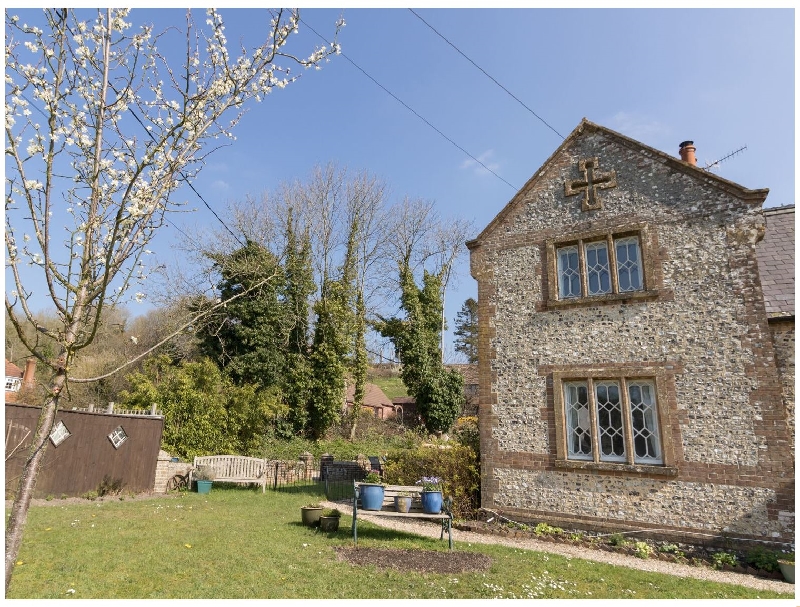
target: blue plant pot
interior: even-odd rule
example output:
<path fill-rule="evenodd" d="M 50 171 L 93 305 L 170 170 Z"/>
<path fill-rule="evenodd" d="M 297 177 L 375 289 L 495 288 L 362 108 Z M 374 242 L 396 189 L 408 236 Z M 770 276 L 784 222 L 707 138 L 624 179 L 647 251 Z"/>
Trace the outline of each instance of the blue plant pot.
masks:
<path fill-rule="evenodd" d="M 363 510 L 381 510 L 384 498 L 384 486 L 377 484 L 362 484 L 360 487 L 360 495 Z"/>
<path fill-rule="evenodd" d="M 202 480 L 196 480 L 197 488 L 197 492 L 200 494 L 205 494 L 210 493 L 212 485 L 212 481 Z"/>
<path fill-rule="evenodd" d="M 442 504 L 442 491 L 422 491 L 421 496 L 422 507 L 424 513 L 433 514 L 437 514 L 441 512 Z"/>

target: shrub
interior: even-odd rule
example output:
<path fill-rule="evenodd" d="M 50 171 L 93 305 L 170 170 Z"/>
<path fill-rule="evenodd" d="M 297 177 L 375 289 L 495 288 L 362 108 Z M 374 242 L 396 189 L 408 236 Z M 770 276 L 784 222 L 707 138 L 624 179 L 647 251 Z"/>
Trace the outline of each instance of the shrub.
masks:
<path fill-rule="evenodd" d="M 82 498 L 93 501 L 97 499 L 98 495 L 96 491 L 89 491 L 81 496 Z"/>
<path fill-rule="evenodd" d="M 480 472 L 476 454 L 471 448 L 456 444 L 445 448 L 429 447 L 418 447 L 413 449 L 393 450 L 387 456 L 384 468 L 384 482 L 391 484 L 412 485 L 424 476 L 436 476 L 443 479 L 443 493 L 453 499 L 453 517 L 464 519 L 473 518 L 479 505 Z"/>
<path fill-rule="evenodd" d="M 543 535 L 552 535 L 559 534 L 563 532 L 562 528 L 551 526 L 544 522 L 539 522 L 534 529 L 534 533 L 538 536 Z"/>
<path fill-rule="evenodd" d="M 635 556 L 642 559 L 648 559 L 652 554 L 654 550 L 647 542 L 639 541 L 635 543 L 634 548 L 635 552 Z"/>
<path fill-rule="evenodd" d="M 454 439 L 459 443 L 472 449 L 476 453 L 478 461 L 480 458 L 480 439 L 477 416 L 465 416 L 457 419 L 452 431 Z"/>
<path fill-rule="evenodd" d="M 628 544 L 628 540 L 620 533 L 616 533 L 608 536 L 608 543 L 613 546 L 624 546 Z"/>
<path fill-rule="evenodd" d="M 96 492 L 99 497 L 102 497 L 106 495 L 118 495 L 121 491 L 124 484 L 122 478 L 111 479 L 109 475 L 105 475 L 98 487 Z"/>
<path fill-rule="evenodd" d="M 739 564 L 735 555 L 725 551 L 722 551 L 715 553 L 711 556 L 712 564 L 715 569 L 721 569 L 725 566 L 735 567 Z"/>
<path fill-rule="evenodd" d="M 779 570 L 778 559 L 784 557 L 781 553 L 766 549 L 764 547 L 758 546 L 748 552 L 745 558 L 745 562 L 752 567 L 768 572 L 774 572 Z"/>

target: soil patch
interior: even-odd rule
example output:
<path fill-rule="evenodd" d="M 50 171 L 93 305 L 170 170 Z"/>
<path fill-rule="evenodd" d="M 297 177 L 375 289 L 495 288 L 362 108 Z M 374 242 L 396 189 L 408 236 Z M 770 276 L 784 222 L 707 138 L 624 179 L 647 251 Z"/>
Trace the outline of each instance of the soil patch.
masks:
<path fill-rule="evenodd" d="M 360 566 L 373 565 L 379 568 L 430 573 L 446 574 L 485 571 L 491 566 L 492 559 L 485 555 L 473 552 L 439 551 L 404 549 L 390 549 L 341 547 L 336 549 L 338 559 Z"/>

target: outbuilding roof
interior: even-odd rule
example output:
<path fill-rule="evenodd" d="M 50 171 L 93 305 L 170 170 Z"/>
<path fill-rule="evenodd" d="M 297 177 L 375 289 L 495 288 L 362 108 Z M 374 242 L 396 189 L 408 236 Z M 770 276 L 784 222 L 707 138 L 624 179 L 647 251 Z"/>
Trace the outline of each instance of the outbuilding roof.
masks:
<path fill-rule="evenodd" d="M 5 377 L 16 377 L 23 378 L 23 371 L 15 364 L 6 359 L 5 362 Z"/>

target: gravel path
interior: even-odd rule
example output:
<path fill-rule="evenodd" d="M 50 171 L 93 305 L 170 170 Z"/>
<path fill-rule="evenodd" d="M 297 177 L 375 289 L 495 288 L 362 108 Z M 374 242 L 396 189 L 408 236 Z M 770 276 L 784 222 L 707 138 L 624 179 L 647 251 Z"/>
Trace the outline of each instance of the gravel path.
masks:
<path fill-rule="evenodd" d="M 466 543 L 500 544 L 512 547 L 543 552 L 620 566 L 645 571 L 656 572 L 674 576 L 692 578 L 732 584 L 763 590 L 786 593 L 794 593 L 794 585 L 784 581 L 761 578 L 750 575 L 703 568 L 655 560 L 646 560 L 616 553 L 597 550 L 589 550 L 573 546 L 543 542 L 533 539 L 509 538 L 466 531 L 454 528 L 452 532 L 454 543 Z M 438 523 L 416 519 L 404 520 L 398 517 L 373 517 L 360 510 L 359 518 L 383 527 L 429 537 L 439 538 L 442 529 Z M 353 508 L 341 503 L 326 502 L 325 507 L 337 508 L 345 514 L 351 514 Z"/>

